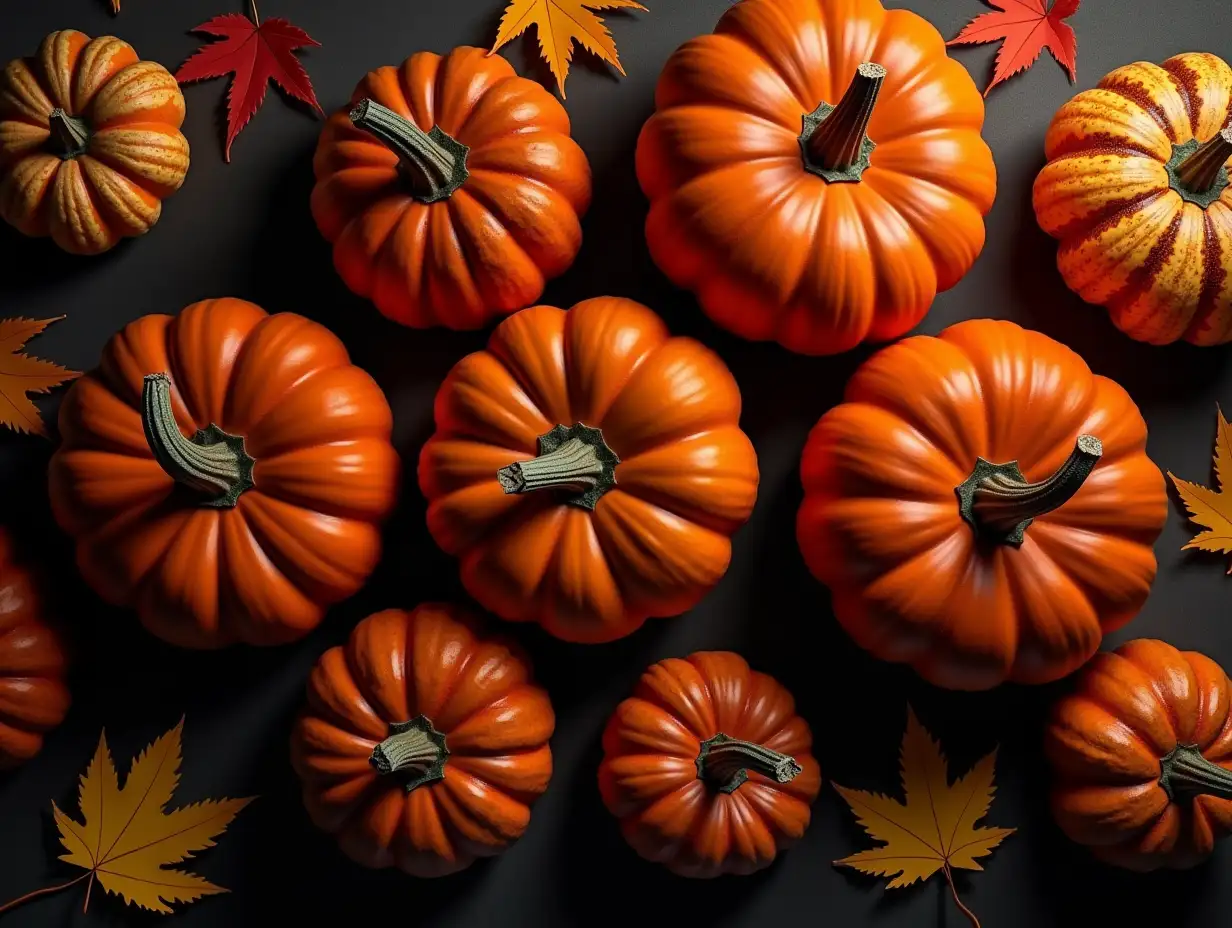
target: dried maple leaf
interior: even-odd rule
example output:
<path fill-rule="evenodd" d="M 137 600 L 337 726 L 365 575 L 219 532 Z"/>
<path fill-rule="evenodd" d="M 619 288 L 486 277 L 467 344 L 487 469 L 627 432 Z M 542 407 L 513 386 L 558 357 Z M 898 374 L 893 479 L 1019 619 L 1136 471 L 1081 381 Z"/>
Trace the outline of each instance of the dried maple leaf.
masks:
<path fill-rule="evenodd" d="M 113 15 L 119 13 L 121 8 L 121 0 L 110 0 Z"/>
<path fill-rule="evenodd" d="M 1068 71 L 1071 83 L 1075 80 L 1077 45 L 1074 30 L 1063 21 L 1077 12 L 1081 0 L 1054 0 L 1051 9 L 1047 8 L 1048 0 L 987 0 L 997 11 L 979 15 L 947 45 L 978 44 L 1004 40 L 998 52 L 993 78 L 984 93 L 986 97 L 993 87 L 1034 64 L 1046 46 L 1056 60 Z"/>
<path fill-rule="evenodd" d="M 986 856 L 1016 829 L 974 827 L 988 811 L 995 791 L 994 776 L 996 750 L 978 762 L 967 775 L 949 784 L 946 756 L 909 707 L 907 726 L 899 755 L 905 803 L 886 796 L 835 786 L 870 836 L 884 844 L 834 862 L 875 876 L 894 876 L 886 888 L 904 887 L 943 871 L 955 902 L 975 928 L 979 928 L 978 918 L 959 900 L 951 869 L 982 870 L 976 858 Z"/>
<path fill-rule="evenodd" d="M 1219 489 L 1215 490 L 1179 479 L 1170 472 L 1169 476 L 1182 499 L 1192 521 L 1205 529 L 1194 537 L 1182 550 L 1195 549 L 1213 553 L 1232 554 L 1232 494 L 1225 492 L 1225 480 L 1232 480 L 1232 431 L 1220 408 L 1214 455 L 1214 470 L 1216 483 Z M 1227 572 L 1232 575 L 1232 568 Z"/>
<path fill-rule="evenodd" d="M 229 163 L 232 143 L 263 103 L 271 79 L 286 92 L 323 115 L 309 77 L 294 53 L 296 49 L 321 45 L 286 19 L 275 18 L 261 22 L 254 2 L 250 1 L 251 18 L 238 14 L 226 14 L 214 18 L 190 31 L 223 38 L 223 41 L 204 46 L 191 56 L 174 75 L 178 82 L 183 83 L 234 74 L 228 94 L 227 127 L 224 156 Z"/>
<path fill-rule="evenodd" d="M 493 53 L 532 25 L 536 25 L 541 53 L 557 81 L 561 96 L 565 97 L 565 84 L 572 56 L 574 39 L 587 49 L 612 65 L 621 75 L 625 75 L 614 41 L 601 18 L 590 10 L 623 8 L 647 11 L 646 7 L 633 0 L 510 0 L 499 25 L 497 38 L 489 54 Z"/>
<path fill-rule="evenodd" d="M 47 393 L 50 389 L 79 376 L 80 372 L 68 370 L 52 362 L 30 357 L 20 352 L 28 340 L 42 332 L 46 327 L 64 317 L 60 316 L 51 319 L 37 320 L 14 318 L 0 320 L 0 424 L 22 433 L 46 435 L 46 428 L 38 411 L 28 397 L 28 393 Z"/>
<path fill-rule="evenodd" d="M 169 902 L 188 902 L 227 891 L 192 873 L 166 868 L 214 845 L 214 839 L 252 798 L 200 802 L 164 813 L 164 808 L 179 783 L 182 721 L 150 745 L 133 763 L 122 789 L 103 733 L 93 758 L 79 784 L 79 805 L 83 822 L 76 822 L 52 803 L 53 813 L 65 853 L 60 859 L 88 871 L 73 880 L 28 894 L 1 907 L 0 913 L 36 897 L 67 888 L 88 878 L 85 907 L 95 880 L 109 893 L 120 895 L 127 903 L 160 913 L 172 913 Z"/>

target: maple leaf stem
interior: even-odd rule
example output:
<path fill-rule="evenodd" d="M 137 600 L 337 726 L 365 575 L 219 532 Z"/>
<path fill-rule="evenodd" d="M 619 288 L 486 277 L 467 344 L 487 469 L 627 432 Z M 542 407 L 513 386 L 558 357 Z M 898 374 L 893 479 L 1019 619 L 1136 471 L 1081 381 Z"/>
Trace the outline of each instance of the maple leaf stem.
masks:
<path fill-rule="evenodd" d="M 260 19 L 255 0 L 249 0 L 249 5 L 251 18 L 255 25 L 260 25 Z"/>
<path fill-rule="evenodd" d="M 370 99 L 363 99 L 350 110 L 349 117 L 355 127 L 376 137 L 399 157 L 403 174 L 410 184 L 412 196 L 424 203 L 433 203 L 447 198 L 465 182 L 469 175 L 466 165 L 469 148 L 450 137 L 437 125 L 426 133 L 410 119 Z"/>
<path fill-rule="evenodd" d="M 165 472 L 177 482 L 203 494 L 202 505 L 218 508 L 233 508 L 241 494 L 253 486 L 252 474 L 255 462 L 245 451 L 243 437 L 226 434 L 215 425 L 199 431 L 191 440 L 184 436 L 176 420 L 171 398 L 171 381 L 166 373 L 150 374 L 144 378 L 142 397 L 142 421 L 146 439 L 154 457 Z"/>
<path fill-rule="evenodd" d="M 539 455 L 534 459 L 510 464 L 497 471 L 497 478 L 506 495 L 540 491 L 564 492 L 567 503 L 592 511 L 600 497 L 616 484 L 615 470 L 620 460 L 604 441 L 601 431 L 579 423 L 569 427 L 559 424 L 549 432 L 539 437 Z"/>
<path fill-rule="evenodd" d="M 82 910 L 83 914 L 87 913 L 92 891 L 95 880 L 96 871 L 92 870 L 89 873 L 89 882 L 88 882 Z"/>
<path fill-rule="evenodd" d="M 720 792 L 731 794 L 747 780 L 748 772 L 752 771 L 779 783 L 789 782 L 802 772 L 801 766 L 791 757 L 758 744 L 730 738 L 722 732 L 701 743 L 700 751 L 695 761 L 698 778 Z"/>
<path fill-rule="evenodd" d="M 1094 436 L 1082 435 L 1077 438 L 1074 450 L 1064 464 L 1046 480 L 1032 483 L 1023 477 L 1015 461 L 1008 464 L 991 464 L 980 457 L 971 476 L 956 489 L 963 517 L 987 537 L 1011 544 L 1022 544 L 1023 533 L 1033 519 L 1060 508 L 1079 491 L 1102 456 L 1102 443 Z"/>
<path fill-rule="evenodd" d="M 887 72 L 883 66 L 872 62 L 859 64 L 851 83 L 837 105 L 827 111 L 825 103 L 806 118 L 806 128 L 812 120 L 816 125 L 801 140 L 806 166 L 829 181 L 859 180 L 859 176 L 843 176 L 859 166 L 867 167 L 867 156 L 872 151 L 867 129 Z"/>
<path fill-rule="evenodd" d="M 957 890 L 950 865 L 947 861 L 943 866 L 944 873 L 951 892 L 953 900 L 956 906 L 960 911 L 970 922 L 973 928 L 981 928 L 981 925 L 977 917 L 963 902 L 959 896 Z"/>
<path fill-rule="evenodd" d="M 1176 176 L 1180 183 L 1189 190 L 1199 194 L 1208 192 L 1219 184 L 1228 159 L 1232 156 L 1232 127 L 1224 129 L 1199 147 L 1176 167 Z M 1226 185 L 1227 175 L 1222 178 Z"/>
<path fill-rule="evenodd" d="M 88 878 L 93 878 L 94 871 L 88 871 L 73 879 L 63 883 L 39 889 L 28 893 L 0 906 L 0 915 L 16 908 L 25 903 L 46 895 L 57 893 L 73 886 Z"/>

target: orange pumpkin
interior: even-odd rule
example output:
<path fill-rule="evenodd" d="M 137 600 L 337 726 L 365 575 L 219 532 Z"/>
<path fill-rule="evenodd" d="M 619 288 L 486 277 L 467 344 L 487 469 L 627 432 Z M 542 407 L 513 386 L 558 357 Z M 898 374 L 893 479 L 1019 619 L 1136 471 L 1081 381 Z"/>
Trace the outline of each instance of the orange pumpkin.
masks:
<path fill-rule="evenodd" d="M 356 87 L 349 109 L 333 114 L 323 131 L 314 160 L 317 183 L 312 195 L 312 211 L 321 234 L 334 245 L 334 264 L 347 286 L 396 322 L 419 328 L 440 325 L 455 329 L 474 329 L 537 300 L 547 281 L 570 267 L 581 245 L 580 218 L 590 203 L 591 179 L 587 158 L 570 136 L 570 121 L 562 105 L 537 83 L 517 76 L 506 60 L 477 48 L 461 47 L 443 57 L 422 51 L 396 67 L 383 67 L 369 73 Z"/>
<path fill-rule="evenodd" d="M 798 541 L 811 572 L 831 589 L 835 616 L 858 644 L 883 660 L 910 664 L 931 683 L 953 689 L 986 689 L 1003 682 L 1042 683 L 1068 675 L 1094 654 L 1104 634 L 1123 626 L 1141 609 L 1156 575 L 1154 544 L 1169 509 L 1162 475 L 1146 454 L 1146 425 L 1124 388 L 1092 372 L 1077 354 L 1042 334 L 1003 321 L 977 320 L 953 325 L 937 337 L 915 336 L 883 350 L 858 369 L 846 389 L 845 402 L 826 413 L 811 433 L 801 462 L 805 497 L 798 515 Z"/>
<path fill-rule="evenodd" d="M 184 647 L 214 648 L 238 641 L 266 645 L 297 639 L 319 624 L 327 607 L 357 591 L 377 564 L 380 548 L 379 524 L 395 503 L 399 464 L 390 442 L 392 415 L 383 394 L 369 375 L 351 364 L 343 344 L 321 325 L 291 313 L 268 315 L 256 305 L 234 298 L 195 303 L 176 316 L 148 315 L 126 326 L 105 347 L 100 367 L 74 383 L 60 410 L 59 427 L 63 442 L 50 463 L 52 506 L 57 522 L 77 539 L 77 563 L 88 582 L 110 603 L 135 607 L 144 626 L 163 639 Z"/>
<path fill-rule="evenodd" d="M 735 381 L 718 356 L 691 339 L 671 337 L 660 319 L 646 307 L 622 298 L 597 298 L 566 311 L 544 305 L 525 310 L 499 324 L 485 349 L 463 359 L 450 371 L 435 400 L 436 430 L 419 457 L 419 484 L 428 501 L 428 527 L 440 547 L 461 559 L 463 585 L 486 608 L 511 621 L 538 621 L 550 634 L 574 642 L 606 642 L 635 632 L 648 617 L 676 615 L 694 606 L 724 574 L 731 558 L 731 535 L 749 516 L 756 497 L 758 473 L 755 451 L 738 425 L 742 401 Z"/>
<path fill-rule="evenodd" d="M 812 737 L 808 724 L 795 713 L 793 696 L 771 676 L 751 670 L 743 658 L 731 652 L 698 652 L 685 659 L 666 659 L 645 671 L 632 697 L 619 704 L 603 735 L 604 758 L 599 769 L 599 785 L 606 807 L 619 819 L 624 836 L 638 854 L 682 876 L 706 878 L 727 874 L 748 874 L 771 865 L 779 852 L 801 838 L 810 821 L 810 806 L 822 785 L 818 764 L 811 754 Z"/>
<path fill-rule="evenodd" d="M 1136 640 L 1096 656 L 1077 678 L 1073 692 L 1057 702 L 1045 732 L 1046 753 L 1054 770 L 1052 805 L 1058 825 L 1073 840 L 1087 846 L 1104 861 L 1136 871 L 1192 867 L 1212 854 L 1215 841 L 1232 833 L 1232 684 L 1220 665 L 1198 652 L 1182 652 L 1162 641 Z"/>
<path fill-rule="evenodd" d="M 43 617 L 32 578 L 25 569 L 14 561 L 13 547 L 7 532 L 0 530 L 0 770 L 10 769 L 35 756 L 41 749 L 45 733 L 62 722 L 70 705 L 70 694 L 66 683 L 67 657 L 59 635 Z"/>
<path fill-rule="evenodd" d="M 637 175 L 651 205 L 645 231 L 654 261 L 675 284 L 692 289 L 713 321 L 746 339 L 777 340 L 792 351 L 817 355 L 845 351 L 866 340 L 883 341 L 903 335 L 924 317 L 937 292 L 953 287 L 968 271 L 985 243 L 984 217 L 995 199 L 995 171 L 990 151 L 981 137 L 984 102 L 966 71 L 947 56 L 943 39 L 931 24 L 907 10 L 884 10 L 879 0 L 745 0 L 726 11 L 714 34 L 688 41 L 668 60 L 657 86 L 655 113 L 645 125 L 637 146 Z"/>
<path fill-rule="evenodd" d="M 50 236 L 59 247 L 73 254 L 97 254 L 111 249 L 123 238 L 144 234 L 159 220 L 162 200 L 181 187 L 189 166 L 189 145 L 180 131 L 186 107 L 177 82 L 160 63 L 140 60 L 130 45 L 110 35 L 93 39 L 71 29 L 48 34 L 33 58 L 12 60 L 0 76 L 0 217 L 28 237 Z"/>
<path fill-rule="evenodd" d="M 451 606 L 429 603 L 410 612 L 387 610 L 365 619 L 354 629 L 345 647 L 335 647 L 321 656 L 308 682 L 307 706 L 292 730 L 291 760 L 303 783 L 303 800 L 315 825 L 336 836 L 343 851 L 363 866 L 396 867 L 421 878 L 461 871 L 479 858 L 500 854 L 524 833 L 530 818 L 530 803 L 546 789 L 553 769 L 549 739 L 556 723 L 547 692 L 533 683 L 528 662 L 509 646 L 481 637 L 468 613 Z"/>
<path fill-rule="evenodd" d="M 1048 130 L 1045 146 L 1048 162 L 1034 184 L 1034 208 L 1041 227 L 1060 241 L 1057 264 L 1068 286 L 1088 302 L 1106 306 L 1115 325 L 1132 338 L 1157 345 L 1183 340 L 1202 346 L 1232 341 L 1232 196 L 1226 164 L 1232 155 L 1232 67 L 1210 53 L 1190 53 L 1173 57 L 1159 66 L 1142 61 L 1117 69 L 1061 107 Z"/>

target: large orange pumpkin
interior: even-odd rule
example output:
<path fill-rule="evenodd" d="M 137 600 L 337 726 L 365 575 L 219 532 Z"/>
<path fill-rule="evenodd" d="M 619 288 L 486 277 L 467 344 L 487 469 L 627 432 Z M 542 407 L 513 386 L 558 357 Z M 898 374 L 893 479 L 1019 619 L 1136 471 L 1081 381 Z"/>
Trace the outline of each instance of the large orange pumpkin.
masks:
<path fill-rule="evenodd" d="M 581 245 L 580 218 L 590 203 L 591 181 L 587 158 L 570 136 L 570 121 L 562 105 L 537 83 L 517 76 L 508 62 L 481 49 L 461 47 L 443 57 L 422 51 L 396 67 L 383 67 L 369 73 L 357 86 L 348 109 L 331 116 L 320 138 L 314 162 L 317 183 L 312 195 L 312 211 L 321 233 L 334 245 L 334 265 L 351 291 L 368 298 L 388 317 L 407 326 L 473 329 L 536 301 L 549 280 L 570 267 Z"/>
<path fill-rule="evenodd" d="M 708 878 L 726 874 L 748 874 L 771 865 L 779 852 L 799 839 L 810 822 L 810 807 L 822 785 L 818 764 L 811 754 L 812 737 L 808 724 L 796 714 L 791 694 L 770 676 L 751 670 L 743 658 L 731 652 L 698 652 L 685 659 L 665 659 L 645 671 L 632 697 L 619 704 L 605 729 L 599 783 L 605 805 L 620 821 L 625 838 L 639 855 L 686 877 Z"/>
<path fill-rule="evenodd" d="M 1134 339 L 1159 345 L 1183 339 L 1202 346 L 1232 341 L 1232 196 L 1226 164 L 1232 155 L 1232 67 L 1210 53 L 1187 53 L 1170 58 L 1160 66 L 1142 61 L 1117 69 L 1061 107 L 1048 130 L 1045 145 L 1048 162 L 1034 184 L 1034 208 L 1041 227 L 1060 241 L 1057 264 L 1068 286 L 1087 301 L 1107 307 L 1116 326 Z"/>
<path fill-rule="evenodd" d="M 735 380 L 718 356 L 692 339 L 671 337 L 660 319 L 646 307 L 622 298 L 597 298 L 566 311 L 544 305 L 522 311 L 499 324 L 485 350 L 466 357 L 453 368 L 438 393 L 435 406 L 436 430 L 419 457 L 419 483 L 428 501 L 428 527 L 440 547 L 461 559 L 462 579 L 469 593 L 489 610 L 513 621 L 537 621 L 554 636 L 577 642 L 605 642 L 634 632 L 648 617 L 676 615 L 692 607 L 724 574 L 731 558 L 731 535 L 750 516 L 759 476 L 754 448 L 739 427 L 741 400 Z"/>
<path fill-rule="evenodd" d="M 183 647 L 210 648 L 237 642 L 276 644 L 300 638 L 320 622 L 326 607 L 356 592 L 376 565 L 380 550 L 379 524 L 395 503 L 399 464 L 390 442 L 392 415 L 383 393 L 369 375 L 351 364 L 343 344 L 325 328 L 294 313 L 268 315 L 258 306 L 241 300 L 221 299 L 194 304 L 176 316 L 148 315 L 126 326 L 105 347 L 100 367 L 74 383 L 61 408 L 59 426 L 63 442 L 50 463 L 52 507 L 58 523 L 77 539 L 77 563 L 88 582 L 110 603 L 135 607 L 143 624 L 161 638 Z"/>
<path fill-rule="evenodd" d="M 110 35 L 93 39 L 71 29 L 48 34 L 33 58 L 11 60 L 0 77 L 0 217 L 27 236 L 50 236 L 59 247 L 74 254 L 97 254 L 111 249 L 123 238 L 144 234 L 159 220 L 162 200 L 181 187 L 189 166 L 189 145 L 180 130 L 185 114 L 184 98 L 174 77 L 159 63 L 140 60 L 130 45 Z"/>
<path fill-rule="evenodd" d="M 908 663 L 933 684 L 956 689 L 985 689 L 1003 682 L 1040 683 L 1064 677 L 1095 654 L 1104 633 L 1117 629 L 1139 612 L 1157 573 L 1153 546 L 1169 509 L 1162 475 L 1146 454 L 1146 425 L 1124 388 L 1092 372 L 1076 353 L 1049 338 L 1005 321 L 979 320 L 953 325 L 937 337 L 915 336 L 883 350 L 859 368 L 847 386 L 845 402 L 824 414 L 809 437 L 801 463 L 805 497 L 798 515 L 798 541 L 810 570 L 831 589 L 836 617 L 857 643 L 882 660 Z"/>
<path fill-rule="evenodd" d="M 1046 753 L 1055 771 L 1051 805 L 1060 827 L 1074 841 L 1086 845 L 1102 860 L 1136 871 L 1192 867 L 1210 855 L 1216 841 L 1232 833 L 1232 684 L 1223 669 L 1210 658 L 1195 652 L 1182 652 L 1162 641 L 1136 640 L 1096 656 L 1077 678 L 1073 692 L 1057 701 L 1045 733 Z"/>
<path fill-rule="evenodd" d="M 418 877 L 438 876 L 461 870 L 479 858 L 500 854 L 522 835 L 529 823 L 531 802 L 546 789 L 553 769 L 549 740 L 556 720 L 547 693 L 532 682 L 528 662 L 510 646 L 483 638 L 466 612 L 448 605 L 428 604 L 409 612 L 390 610 L 369 617 L 357 625 L 345 647 L 334 647 L 320 658 L 308 682 L 308 704 L 292 731 L 291 761 L 303 782 L 303 800 L 315 825 L 336 836 L 344 853 L 368 868 L 396 866 Z"/>
<path fill-rule="evenodd" d="M 995 196 L 995 168 L 982 135 L 984 101 L 965 70 L 947 56 L 941 35 L 927 21 L 906 10 L 884 10 L 879 0 L 745 0 L 726 11 L 714 34 L 688 41 L 668 60 L 657 86 L 655 113 L 644 127 L 637 148 L 637 175 L 651 205 L 645 231 L 653 259 L 670 279 L 696 293 L 703 308 L 717 323 L 747 339 L 777 340 L 789 349 L 808 354 L 830 354 L 850 349 L 864 340 L 885 341 L 902 335 L 922 320 L 937 292 L 953 287 L 967 272 L 985 244 L 984 218 Z"/>
<path fill-rule="evenodd" d="M 35 756 L 42 747 L 45 733 L 61 723 L 69 709 L 70 695 L 65 679 L 67 671 L 66 653 L 59 635 L 43 616 L 32 578 L 23 566 L 15 562 L 12 542 L 7 532 L 0 530 L 0 770 L 9 769 Z"/>

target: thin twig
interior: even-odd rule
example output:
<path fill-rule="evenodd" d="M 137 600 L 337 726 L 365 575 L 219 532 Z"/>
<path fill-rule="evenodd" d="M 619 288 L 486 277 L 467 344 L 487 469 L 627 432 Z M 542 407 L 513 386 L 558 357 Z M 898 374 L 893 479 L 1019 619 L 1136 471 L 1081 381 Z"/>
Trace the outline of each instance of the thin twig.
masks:
<path fill-rule="evenodd" d="M 89 883 L 88 883 L 82 910 L 83 914 L 87 913 L 92 889 L 94 883 L 95 871 L 91 870 L 89 874 L 90 878 Z"/>
<path fill-rule="evenodd" d="M 36 890 L 26 894 L 0 906 L 0 915 L 38 897 L 55 893 L 68 888 L 93 875 L 93 871 L 89 871 L 74 879 L 64 883 Z"/>
<path fill-rule="evenodd" d="M 944 873 L 952 894 L 953 899 L 957 907 L 970 922 L 973 928 L 981 928 L 980 922 L 975 914 L 963 903 L 958 894 L 954 881 L 951 868 L 947 861 L 944 865 Z"/>
<path fill-rule="evenodd" d="M 255 25 L 259 26 L 260 24 L 259 14 L 257 9 L 255 0 L 249 0 L 249 4 L 251 13 L 251 17 Z"/>

